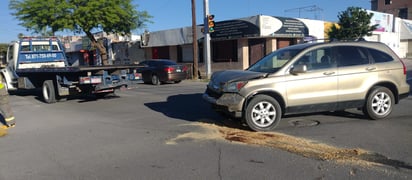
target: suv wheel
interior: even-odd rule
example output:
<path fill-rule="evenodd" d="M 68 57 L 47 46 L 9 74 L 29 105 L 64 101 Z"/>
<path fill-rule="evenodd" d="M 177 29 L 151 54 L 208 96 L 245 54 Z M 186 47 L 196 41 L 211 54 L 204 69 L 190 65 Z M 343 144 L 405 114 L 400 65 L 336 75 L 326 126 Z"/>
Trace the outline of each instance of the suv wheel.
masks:
<path fill-rule="evenodd" d="M 246 108 L 245 114 L 245 118 L 246 122 L 251 129 L 255 131 L 267 131 L 271 130 L 276 127 L 281 118 L 281 108 L 278 102 L 273 98 L 269 96 L 265 95 L 257 95 L 249 102 Z"/>
<path fill-rule="evenodd" d="M 368 96 L 366 103 L 363 109 L 364 114 L 373 120 L 380 119 L 387 117 L 392 111 L 394 103 L 394 96 L 392 92 L 387 88 L 385 87 L 378 86 L 373 88 Z"/>

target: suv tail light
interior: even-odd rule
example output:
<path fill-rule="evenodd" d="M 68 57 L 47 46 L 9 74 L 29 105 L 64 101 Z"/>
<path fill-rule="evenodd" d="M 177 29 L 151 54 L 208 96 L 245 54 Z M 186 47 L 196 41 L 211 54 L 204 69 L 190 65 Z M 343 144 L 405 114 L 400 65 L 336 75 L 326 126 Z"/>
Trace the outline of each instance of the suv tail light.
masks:
<path fill-rule="evenodd" d="M 400 60 L 403 66 L 403 71 L 404 75 L 407 75 L 407 69 L 405 63 L 401 60 Z"/>

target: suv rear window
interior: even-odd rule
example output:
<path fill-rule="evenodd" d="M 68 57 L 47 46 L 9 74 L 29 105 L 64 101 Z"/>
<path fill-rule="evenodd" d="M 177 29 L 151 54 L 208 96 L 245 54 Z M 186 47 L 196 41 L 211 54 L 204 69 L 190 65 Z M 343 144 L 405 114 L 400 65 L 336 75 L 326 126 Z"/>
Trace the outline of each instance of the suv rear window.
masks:
<path fill-rule="evenodd" d="M 387 62 L 393 61 L 393 60 L 392 56 L 388 55 L 388 54 L 378 50 L 374 49 L 369 49 L 369 51 L 372 57 L 376 63 Z"/>

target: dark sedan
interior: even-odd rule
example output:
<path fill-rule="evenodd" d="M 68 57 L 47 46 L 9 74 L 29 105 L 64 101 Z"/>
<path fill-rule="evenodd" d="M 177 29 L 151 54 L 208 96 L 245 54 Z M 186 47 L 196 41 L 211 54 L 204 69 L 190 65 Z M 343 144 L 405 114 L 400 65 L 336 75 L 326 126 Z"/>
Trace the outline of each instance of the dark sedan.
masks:
<path fill-rule="evenodd" d="M 145 84 L 146 83 L 150 83 L 154 85 L 159 85 L 160 83 L 171 82 L 178 83 L 187 78 L 188 73 L 187 72 L 187 67 L 183 65 L 180 65 L 175 62 L 171 60 L 163 59 L 154 59 L 152 60 L 146 60 L 139 63 L 142 67 L 138 69 L 138 72 L 142 74 L 142 78 Z"/>

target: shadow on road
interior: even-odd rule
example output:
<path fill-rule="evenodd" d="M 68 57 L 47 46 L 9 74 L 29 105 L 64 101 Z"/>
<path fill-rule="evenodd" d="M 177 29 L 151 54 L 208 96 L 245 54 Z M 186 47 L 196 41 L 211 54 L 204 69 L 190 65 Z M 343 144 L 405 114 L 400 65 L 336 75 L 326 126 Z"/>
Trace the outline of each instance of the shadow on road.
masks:
<path fill-rule="evenodd" d="M 243 125 L 239 119 L 232 119 L 226 116 L 223 116 L 214 111 L 209 104 L 202 99 L 202 93 L 198 93 L 196 94 L 182 94 L 171 96 L 169 96 L 165 102 L 155 102 L 145 103 L 146 106 L 153 110 L 161 113 L 171 118 L 179 119 L 187 121 L 195 122 L 199 122 L 210 123 L 240 129 L 246 130 L 250 130 L 247 126 Z M 321 115 L 326 115 L 331 117 L 336 116 L 336 117 L 353 118 L 363 120 L 369 120 L 361 112 L 339 111 L 337 112 L 321 112 L 313 113 L 293 114 L 283 116 L 284 120 L 288 120 L 288 118 L 304 117 L 308 116 Z"/>
<path fill-rule="evenodd" d="M 209 104 L 202 99 L 202 93 L 197 93 L 195 94 L 181 94 L 168 97 L 166 102 L 155 102 L 145 103 L 146 106 L 155 111 L 162 113 L 167 116 L 172 118 L 179 119 L 192 122 L 201 122 L 222 125 L 229 127 L 241 129 L 248 129 L 241 125 L 239 121 L 233 120 L 228 119 L 221 116 L 212 109 Z"/>
<path fill-rule="evenodd" d="M 107 93 L 105 94 L 84 94 L 74 95 L 62 97 L 57 99 L 59 102 L 64 101 L 77 100 L 78 103 L 83 103 L 92 102 L 100 100 L 104 100 L 111 99 L 119 98 L 121 97 L 113 93 Z M 41 89 L 30 89 L 26 90 L 22 89 L 18 89 L 20 90 L 9 91 L 10 96 L 11 95 L 27 97 L 27 96 L 31 96 L 35 99 L 39 101 L 44 103 L 43 97 Z"/>

